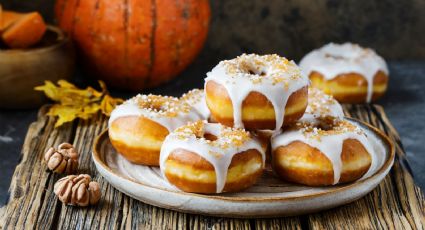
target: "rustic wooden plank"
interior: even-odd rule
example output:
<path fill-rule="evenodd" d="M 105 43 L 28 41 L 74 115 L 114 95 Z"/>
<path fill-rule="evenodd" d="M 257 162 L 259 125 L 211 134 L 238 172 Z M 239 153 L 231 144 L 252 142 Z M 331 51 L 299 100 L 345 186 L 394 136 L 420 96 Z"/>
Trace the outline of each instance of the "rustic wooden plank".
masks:
<path fill-rule="evenodd" d="M 406 169 L 407 164 L 401 164 L 401 162 L 407 161 L 406 155 L 401 144 L 401 141 L 398 133 L 389 120 L 384 111 L 383 107 L 375 107 L 375 110 L 381 115 L 380 117 L 385 125 L 386 129 L 385 130 L 388 136 L 394 141 L 398 158 L 393 168 L 394 173 L 390 174 L 396 183 L 397 193 L 399 196 L 399 201 L 401 205 L 403 212 L 407 217 L 409 221 L 410 225 L 415 226 L 418 228 L 425 228 L 425 198 L 423 193 L 419 187 L 415 185 L 414 181 L 410 173 L 410 168 Z"/>
<path fill-rule="evenodd" d="M 182 213 L 170 210 L 160 208 L 145 204 L 141 202 L 133 200 L 133 205 L 130 210 L 132 211 L 132 225 L 135 227 L 132 229 L 187 229 L 186 225 L 187 219 L 187 214 Z"/>
<path fill-rule="evenodd" d="M 58 129 L 54 129 L 54 124 L 55 120 L 45 116 L 47 107 L 43 107 L 40 111 L 37 122 L 31 123 L 22 148 L 21 155 L 22 159 L 16 168 L 12 178 L 11 186 L 9 190 L 10 198 L 8 203 L 4 210 L 4 214 L 0 223 L 2 228 L 7 229 L 24 228 L 30 226 L 36 226 L 39 218 L 44 218 L 45 213 L 41 212 L 45 195 L 49 195 L 46 189 L 46 185 L 50 183 L 52 177 L 50 173 L 46 172 L 45 164 L 41 164 L 45 150 L 49 147 L 71 139 L 72 129 L 72 124 L 68 124 Z"/>
<path fill-rule="evenodd" d="M 186 214 L 151 206 L 131 198 L 121 193 L 108 184 L 97 172 L 91 158 L 91 151 L 94 137 L 107 127 L 107 119 L 101 115 L 87 121 L 80 121 L 65 126 L 59 129 L 53 129 L 54 120 L 45 116 L 45 109 L 40 111 L 40 117 L 30 127 L 22 151 L 22 159 L 15 171 L 10 188 L 11 198 L 7 205 L 0 210 L 4 213 L 1 220 L 0 226 L 5 229 L 32 227 L 40 229 L 50 228 L 73 229 L 79 228 L 90 229 L 106 228 L 111 229 L 183 229 L 300 229 L 345 228 L 349 229 L 370 228 L 408 228 L 419 229 L 424 228 L 424 197 L 419 188 L 415 186 L 407 164 L 403 164 L 406 158 L 400 140 L 396 131 L 389 121 L 381 107 L 360 105 L 351 105 L 344 108 L 347 115 L 366 121 L 385 131 L 396 144 L 397 160 L 389 176 L 373 191 L 365 197 L 348 205 L 320 213 L 299 217 L 260 219 L 239 219 L 210 217 L 199 215 Z M 61 176 L 45 171 L 45 166 L 40 163 L 45 150 L 64 141 L 72 142 L 78 149 L 81 154 L 79 171 L 90 175 L 102 185 L 102 198 L 99 204 L 93 207 L 81 208 L 64 205 L 57 200 L 53 193 L 53 185 Z"/>
<path fill-rule="evenodd" d="M 91 158 L 92 147 L 94 139 L 100 132 L 106 128 L 106 118 L 99 114 L 97 116 L 86 121 L 80 120 L 76 129 L 73 143 L 80 153 L 78 173 L 85 173 L 91 175 L 93 180 L 97 181 L 100 183 L 102 190 L 102 198 L 98 205 L 88 208 L 78 208 L 62 204 L 60 204 L 60 210 L 57 225 L 59 229 L 98 228 L 107 228 L 116 229 L 120 226 L 122 213 L 122 204 L 124 195 L 113 188 L 101 177 L 97 175 L 97 172 Z"/>
<path fill-rule="evenodd" d="M 75 134 L 73 143 L 77 148 L 80 153 L 80 160 L 79 173 L 86 173 L 92 176 L 92 178 L 101 184 L 102 192 L 102 198 L 99 204 L 93 207 L 85 208 L 80 208 L 59 204 L 59 210 L 57 218 L 57 227 L 61 229 L 76 229 L 80 228 L 89 229 L 101 229 L 105 228 L 112 229 L 124 228 L 129 229 L 156 229 L 163 228 L 168 229 L 181 228 L 185 228 L 186 222 L 186 215 L 178 212 L 162 209 L 148 205 L 128 197 L 112 187 L 97 172 L 91 158 L 92 145 L 95 137 L 107 127 L 107 119 L 100 115 L 87 121 L 79 121 Z"/>
<path fill-rule="evenodd" d="M 249 219 L 232 219 L 228 218 L 210 217 L 199 215 L 191 215 L 189 219 L 189 223 L 188 225 L 189 229 L 226 229 L 224 230 L 231 229 L 236 229 L 240 230 L 247 229 L 252 229 L 251 226 Z"/>
<path fill-rule="evenodd" d="M 55 225 L 55 218 L 51 218 L 57 216 L 59 210 L 58 209 L 60 203 L 57 198 L 53 192 L 53 188 L 54 184 L 61 176 L 53 173 L 44 168 L 44 172 L 48 177 L 44 184 L 44 194 L 41 198 L 41 206 L 39 211 L 39 215 L 37 219 L 36 228 L 39 229 L 43 229 L 48 228 Z M 44 152 L 50 147 L 55 146 L 55 147 L 64 142 L 72 142 L 73 137 L 74 133 L 74 124 L 68 124 L 63 128 L 67 128 L 65 133 L 62 128 L 58 129 L 53 129 L 52 134 L 49 138 L 47 143 L 41 153 L 43 157 Z M 64 133 L 67 134 L 67 138 L 63 138 L 61 137 Z M 51 119 L 53 124 L 54 120 L 55 119 Z M 40 166 L 45 167 L 45 164 Z M 41 157 L 40 161 L 41 162 Z"/>
<path fill-rule="evenodd" d="M 269 230 L 288 229 L 303 229 L 302 225 L 305 221 L 304 218 L 296 217 L 285 217 L 287 218 L 282 218 L 264 219 L 260 219 L 254 220 L 255 222 L 255 229 Z"/>
<path fill-rule="evenodd" d="M 309 226 L 313 229 L 374 229 L 379 228 L 402 229 L 424 229 L 424 222 L 423 196 L 418 187 L 414 185 L 412 178 L 406 169 L 402 168 L 398 160 L 396 161 L 393 168 L 390 173 L 378 187 L 365 197 L 348 205 L 320 213 L 309 215 Z M 391 125 L 382 108 L 378 106 L 360 105 L 348 105 L 344 108 L 350 116 L 367 122 L 381 129 L 389 135 L 390 139 L 395 143 L 398 159 L 405 159 L 405 155 L 400 145 L 400 141 L 397 132 Z"/>

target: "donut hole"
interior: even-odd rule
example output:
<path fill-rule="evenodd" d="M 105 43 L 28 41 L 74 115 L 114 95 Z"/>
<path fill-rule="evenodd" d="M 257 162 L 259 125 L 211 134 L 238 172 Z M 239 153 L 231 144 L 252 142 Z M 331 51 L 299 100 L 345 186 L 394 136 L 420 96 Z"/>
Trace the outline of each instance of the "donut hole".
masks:
<path fill-rule="evenodd" d="M 325 117 L 321 117 L 317 118 L 318 123 L 314 126 L 318 129 L 320 129 L 324 131 L 330 131 L 334 129 L 336 124 L 339 122 L 339 119 L 334 117 L 328 116 L 323 116 Z"/>
<path fill-rule="evenodd" d="M 203 138 L 210 141 L 214 141 L 218 139 L 217 136 L 214 135 L 209 133 L 204 133 Z"/>
<path fill-rule="evenodd" d="M 317 126 L 317 128 L 322 130 L 325 131 L 329 131 L 333 129 L 331 125 L 326 123 L 319 123 Z"/>
<path fill-rule="evenodd" d="M 203 133 L 202 131 L 200 132 L 195 133 L 196 138 L 200 139 L 202 138 L 209 141 L 214 141 L 218 139 L 218 137 L 216 135 L 206 132 Z"/>
<path fill-rule="evenodd" d="M 147 107 L 148 105 L 149 109 L 151 109 L 157 112 L 165 112 L 166 110 L 165 106 L 167 103 L 167 101 L 163 99 L 157 99 L 159 100 L 155 100 L 149 101 L 147 103 Z"/>
<path fill-rule="evenodd" d="M 251 64 L 246 62 L 241 62 L 240 65 L 241 72 L 242 71 L 251 75 L 255 75 L 264 77 L 265 75 L 266 77 L 266 72 L 256 66 L 254 66 Z"/>
<path fill-rule="evenodd" d="M 151 110 L 155 112 L 166 112 L 166 108 L 164 108 L 164 106 L 163 102 L 158 100 L 159 101 L 150 100 L 152 101 L 140 101 L 138 104 L 140 107 Z"/>
<path fill-rule="evenodd" d="M 261 71 L 257 72 L 252 70 L 248 70 L 248 73 L 252 75 L 256 75 L 264 77 L 265 75 L 266 77 L 266 73 L 263 71 Z"/>
<path fill-rule="evenodd" d="M 330 58 L 334 59 L 339 60 L 345 59 L 346 57 L 340 55 L 327 53 L 325 55 L 326 58 Z"/>

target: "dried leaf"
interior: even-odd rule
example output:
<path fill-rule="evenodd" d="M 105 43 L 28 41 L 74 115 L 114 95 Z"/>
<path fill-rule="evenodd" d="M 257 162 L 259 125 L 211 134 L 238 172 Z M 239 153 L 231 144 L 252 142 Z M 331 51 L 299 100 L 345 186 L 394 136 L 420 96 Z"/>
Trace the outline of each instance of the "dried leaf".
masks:
<path fill-rule="evenodd" d="M 103 93 L 106 94 L 108 94 L 108 92 L 106 84 L 102 81 L 98 81 L 99 84 L 101 88 Z"/>
<path fill-rule="evenodd" d="M 76 107 L 66 106 L 58 104 L 56 104 L 51 107 L 50 108 L 47 114 L 47 115 L 52 116 L 57 116 L 58 118 L 55 124 L 55 127 L 58 127 L 67 122 L 68 122 L 72 121 L 77 118 L 80 110 L 80 108 Z"/>
<path fill-rule="evenodd" d="M 74 84 L 70 83 L 65 80 L 59 80 L 57 83 L 58 85 L 64 89 L 66 88 L 73 89 L 78 89 Z"/>
<path fill-rule="evenodd" d="M 101 103 L 100 108 L 105 115 L 110 116 L 111 113 L 114 108 L 119 104 L 123 103 L 123 100 L 119 98 L 114 98 L 108 95 L 105 95 Z"/>
<path fill-rule="evenodd" d="M 60 100 L 59 93 L 59 88 L 54 85 L 51 81 L 45 81 L 45 85 L 35 87 L 35 90 L 39 91 L 43 91 L 47 97 L 55 101 L 56 101 Z"/>
<path fill-rule="evenodd" d="M 57 116 L 58 118 L 55 127 L 61 126 L 64 123 L 72 121 L 77 118 L 86 119 L 90 118 L 100 110 L 108 117 L 115 106 L 123 102 L 123 100 L 118 98 L 114 98 L 109 95 L 105 83 L 101 81 L 98 81 L 102 91 L 98 91 L 91 87 L 87 87 L 86 89 L 79 89 L 74 85 L 64 80 L 58 80 L 58 86 L 47 80 L 44 85 L 35 87 L 35 90 L 42 91 L 51 99 L 57 102 L 49 110 L 47 114 L 51 116 Z"/>
<path fill-rule="evenodd" d="M 78 115 L 78 117 L 84 119 L 88 119 L 98 112 L 100 109 L 100 105 L 96 103 L 92 103 L 83 107 L 81 112 Z"/>

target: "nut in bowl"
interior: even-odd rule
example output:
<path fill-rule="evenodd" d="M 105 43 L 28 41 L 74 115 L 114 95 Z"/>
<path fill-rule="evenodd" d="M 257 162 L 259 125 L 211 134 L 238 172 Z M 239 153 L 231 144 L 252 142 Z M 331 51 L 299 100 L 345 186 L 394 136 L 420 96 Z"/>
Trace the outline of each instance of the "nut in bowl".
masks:
<path fill-rule="evenodd" d="M 286 60 L 287 68 L 279 68 L 278 72 L 271 70 L 266 75 L 261 71 L 232 75 L 232 68 L 221 68 L 213 74 L 220 72 L 230 80 L 221 82 L 219 77 L 209 74 L 206 84 L 214 80 L 228 85 L 220 89 L 229 101 L 237 101 L 236 105 L 232 104 L 231 122 L 222 121 L 217 115 L 225 113 L 220 110 L 210 113 L 219 123 L 210 123 L 196 116 L 188 117 L 189 123 L 169 127 L 168 132 L 160 142 L 159 166 L 131 161 L 116 145 L 114 137 L 125 133 L 131 137 L 139 128 L 129 125 L 126 130 L 117 128 L 110 124 L 109 137 L 106 130 L 95 141 L 93 152 L 93 159 L 98 170 L 114 187 L 135 198 L 153 205 L 189 212 L 210 215 L 248 217 L 296 215 L 325 209 L 350 202 L 366 194 L 379 184 L 389 171 L 394 159 L 394 149 L 387 137 L 375 128 L 362 122 L 344 117 L 342 108 L 336 100 L 315 88 L 308 88 L 306 78 L 290 75 L 299 68 L 293 63 L 277 56 L 244 55 L 233 60 L 238 67 L 247 58 L 254 57 L 267 63 L 254 62 L 261 66 L 270 66 L 274 60 Z M 245 99 L 252 96 L 255 91 L 260 98 L 269 101 L 263 105 L 275 113 L 267 132 L 249 124 L 254 117 L 244 117 L 243 109 L 254 106 L 257 116 L 262 107 Z M 132 116 L 136 119 L 145 119 L 147 114 L 138 108 L 121 113 L 122 108 L 117 107 L 121 118 Z M 244 82 L 244 93 L 229 92 L 232 88 L 232 81 Z M 300 89 L 306 92 L 297 96 L 297 102 L 287 106 L 291 96 Z M 208 92 L 204 99 L 210 110 L 220 108 L 218 101 L 208 103 Z M 270 162 L 266 161 L 266 151 L 271 142 L 272 157 Z M 294 111 L 301 114 L 291 118 L 285 122 L 285 116 Z M 174 125 L 178 118 L 169 117 L 167 121 Z M 137 151 L 138 156 L 145 156 L 145 151 Z M 115 115 L 110 121 L 118 121 Z M 241 127 L 248 125 L 249 131 Z M 206 85 L 205 92 L 212 85 Z M 299 142 L 303 145 L 292 145 Z M 310 151 L 317 148 L 321 151 Z M 180 110 L 176 108 L 167 110 Z M 131 98 L 127 105 L 131 104 Z"/>

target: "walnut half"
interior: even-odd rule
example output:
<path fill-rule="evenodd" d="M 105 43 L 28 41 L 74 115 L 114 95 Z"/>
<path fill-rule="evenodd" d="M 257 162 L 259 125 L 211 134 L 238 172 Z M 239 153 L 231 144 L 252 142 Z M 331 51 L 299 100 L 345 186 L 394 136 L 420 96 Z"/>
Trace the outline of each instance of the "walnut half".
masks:
<path fill-rule="evenodd" d="M 69 205 L 82 206 L 86 206 L 96 204 L 99 200 L 101 196 L 101 192 L 99 184 L 95 181 L 91 181 L 91 177 L 86 174 L 81 174 L 79 175 L 70 175 L 60 179 L 55 183 L 54 188 L 54 192 L 58 197 L 60 201 L 64 203 Z"/>
<path fill-rule="evenodd" d="M 59 145 L 57 150 L 52 147 L 48 149 L 44 156 L 44 160 L 46 161 L 48 168 L 54 172 L 61 174 L 71 174 L 77 171 L 78 165 L 78 161 L 79 155 L 75 148 L 71 144 L 67 143 L 63 143 Z"/>

